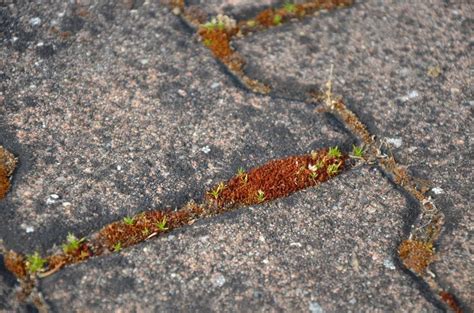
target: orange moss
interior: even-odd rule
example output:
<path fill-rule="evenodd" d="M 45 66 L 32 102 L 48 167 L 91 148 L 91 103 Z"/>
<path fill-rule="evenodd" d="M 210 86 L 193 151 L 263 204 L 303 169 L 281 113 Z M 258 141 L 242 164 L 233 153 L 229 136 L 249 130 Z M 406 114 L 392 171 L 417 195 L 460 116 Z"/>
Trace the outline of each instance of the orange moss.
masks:
<path fill-rule="evenodd" d="M 432 243 L 419 241 L 420 240 L 404 240 L 400 245 L 398 250 L 399 256 L 403 263 L 407 268 L 420 275 L 424 273 L 429 264 L 431 264 L 434 260 L 435 253 L 434 252 Z"/>
<path fill-rule="evenodd" d="M 4 257 L 4 262 L 7 269 L 14 274 L 17 278 L 22 279 L 26 277 L 27 276 L 27 272 L 26 265 L 24 256 L 23 256 L 12 251 L 8 251 Z"/>
<path fill-rule="evenodd" d="M 223 60 L 233 54 L 233 51 L 230 46 L 230 41 L 231 35 L 224 30 L 216 29 L 204 29 L 204 28 L 199 31 L 199 35 L 201 36 L 204 43 L 213 53 L 216 58 Z"/>
<path fill-rule="evenodd" d="M 463 312 L 456 300 L 452 294 L 445 291 L 441 291 L 439 294 L 442 300 L 456 313 L 461 313 Z"/>
<path fill-rule="evenodd" d="M 294 192 L 325 181 L 341 172 L 344 166 L 344 161 L 348 157 L 344 155 L 338 158 L 330 157 L 325 149 L 311 155 L 295 156 L 279 160 L 273 160 L 262 166 L 251 170 L 243 176 L 243 174 L 238 174 L 225 183 L 225 187 L 220 191 L 217 197 L 210 192 L 207 193 L 208 200 L 217 203 L 220 207 L 237 204 L 244 204 L 249 205 L 263 202 L 286 196 Z M 334 164 L 339 166 L 337 173 L 328 174 L 328 167 Z"/>
<path fill-rule="evenodd" d="M 10 187 L 10 182 L 9 178 L 13 173 L 16 167 L 17 161 L 13 154 L 8 151 L 1 146 L 0 147 L 0 199 L 5 197 Z"/>

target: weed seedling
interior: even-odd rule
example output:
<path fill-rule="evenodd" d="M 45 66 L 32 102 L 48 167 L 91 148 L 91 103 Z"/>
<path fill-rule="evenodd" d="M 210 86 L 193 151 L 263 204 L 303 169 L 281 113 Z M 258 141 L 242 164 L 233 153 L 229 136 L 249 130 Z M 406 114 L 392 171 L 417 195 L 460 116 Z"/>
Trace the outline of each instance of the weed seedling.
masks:
<path fill-rule="evenodd" d="M 34 273 L 42 271 L 47 261 L 46 259 L 41 258 L 40 253 L 36 252 L 32 255 L 27 256 L 27 260 L 26 265 L 28 271 L 33 274 Z"/>
<path fill-rule="evenodd" d="M 317 173 L 312 171 L 309 175 L 309 178 L 314 181 L 315 181 L 318 175 Z"/>
<path fill-rule="evenodd" d="M 278 14 L 277 14 L 273 17 L 273 21 L 274 25 L 280 25 L 282 21 L 282 16 Z"/>
<path fill-rule="evenodd" d="M 254 20 L 248 20 L 247 22 L 247 26 L 252 28 L 256 26 L 257 24 L 258 23 Z"/>
<path fill-rule="evenodd" d="M 242 167 L 240 167 L 237 172 L 237 176 L 241 178 L 241 180 L 245 183 L 247 183 L 248 179 L 248 175 Z"/>
<path fill-rule="evenodd" d="M 127 217 L 129 216 L 123 218 L 124 225 L 125 224 L 130 226 L 134 224 L 134 218 L 132 217 Z"/>
<path fill-rule="evenodd" d="M 295 4 L 290 2 L 291 1 L 286 1 L 283 7 L 284 7 L 285 11 L 288 13 L 294 13 L 296 9 L 296 5 Z"/>
<path fill-rule="evenodd" d="M 224 190 L 225 186 L 223 182 L 222 182 L 213 190 L 212 190 L 209 192 L 207 192 L 217 200 L 221 191 Z"/>
<path fill-rule="evenodd" d="M 352 156 L 357 158 L 361 158 L 363 157 L 363 153 L 364 151 L 363 146 L 357 146 L 353 145 L 353 147 Z"/>
<path fill-rule="evenodd" d="M 340 165 L 340 163 L 336 163 L 338 164 L 330 164 L 327 168 L 327 174 L 330 176 L 334 175 L 338 172 Z"/>
<path fill-rule="evenodd" d="M 337 147 L 333 147 L 329 148 L 329 150 L 327 154 L 329 157 L 338 158 L 342 156 L 342 154 L 338 147 L 336 146 Z"/>
<path fill-rule="evenodd" d="M 64 244 L 62 246 L 64 253 L 68 254 L 78 250 L 79 249 L 81 244 L 85 241 L 85 238 L 78 239 L 74 234 L 70 233 L 68 233 L 67 238 L 67 242 Z"/>
<path fill-rule="evenodd" d="M 119 242 L 117 242 L 113 247 L 114 252 L 120 252 L 122 249 L 121 243 Z"/>
<path fill-rule="evenodd" d="M 162 221 L 157 222 L 156 224 L 157 228 L 161 231 L 165 231 L 168 230 L 168 227 L 166 227 L 167 223 L 167 218 L 165 217 L 167 216 L 163 217 Z"/>
<path fill-rule="evenodd" d="M 259 203 L 264 201 L 265 199 L 265 195 L 264 191 L 260 190 L 258 190 L 257 193 L 257 199 Z"/>
<path fill-rule="evenodd" d="M 146 227 L 145 228 L 142 232 L 142 233 L 144 236 L 148 236 L 150 234 L 150 230 Z"/>

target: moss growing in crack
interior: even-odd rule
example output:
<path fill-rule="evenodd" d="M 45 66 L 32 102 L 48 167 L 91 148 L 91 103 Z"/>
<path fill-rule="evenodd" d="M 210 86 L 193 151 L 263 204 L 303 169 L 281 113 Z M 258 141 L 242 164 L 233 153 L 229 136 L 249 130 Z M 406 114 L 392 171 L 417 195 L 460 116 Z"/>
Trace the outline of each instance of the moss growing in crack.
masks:
<path fill-rule="evenodd" d="M 122 248 L 121 242 L 116 242 L 118 243 L 114 244 L 113 249 L 114 252 L 119 252 L 123 249 Z"/>
<path fill-rule="evenodd" d="M 357 158 L 363 158 L 364 151 L 364 147 L 363 146 L 359 146 L 353 145 L 352 155 L 350 156 Z"/>
<path fill-rule="evenodd" d="M 257 193 L 257 195 L 256 195 L 258 203 L 260 203 L 264 201 L 265 201 L 265 192 L 262 190 L 258 190 Z"/>
<path fill-rule="evenodd" d="M 156 223 L 156 225 L 159 231 L 163 232 L 167 230 L 168 230 L 167 223 L 167 218 L 165 215 L 162 220 Z"/>
<path fill-rule="evenodd" d="M 217 200 L 220 194 L 225 188 L 225 184 L 222 182 L 221 181 L 214 189 L 207 193 L 210 195 L 216 200 Z"/>
<path fill-rule="evenodd" d="M 66 243 L 62 245 L 62 246 L 64 253 L 69 254 L 76 252 L 80 247 L 81 245 L 85 240 L 85 238 L 78 239 L 74 234 L 70 233 L 68 233 L 66 241 Z"/>
<path fill-rule="evenodd" d="M 285 2 L 283 7 L 286 12 L 291 14 L 294 13 L 295 13 L 296 9 L 296 5 L 293 3 L 289 1 L 287 1 Z"/>
<path fill-rule="evenodd" d="M 126 216 L 128 217 L 124 217 L 123 220 L 124 224 L 129 225 L 133 225 L 135 221 L 133 217 Z"/>
<path fill-rule="evenodd" d="M 407 268 L 420 275 L 423 275 L 428 265 L 434 261 L 434 254 L 433 244 L 430 242 L 425 242 L 417 240 L 404 240 L 400 245 L 398 250 L 399 256 L 403 263 Z"/>
<path fill-rule="evenodd" d="M 279 25 L 282 23 L 282 19 L 283 19 L 281 15 L 277 14 L 275 16 L 274 14 L 273 20 L 273 24 L 278 26 Z"/>
<path fill-rule="evenodd" d="M 339 163 L 334 163 L 329 165 L 328 165 L 327 169 L 327 173 L 329 176 L 333 176 L 337 174 L 339 170 L 339 168 L 341 164 Z"/>
<path fill-rule="evenodd" d="M 39 253 L 40 252 L 36 252 L 32 255 L 28 255 L 26 259 L 26 267 L 29 273 L 34 274 L 38 272 L 44 271 L 44 268 L 47 262 L 47 260 L 41 257 Z"/>
<path fill-rule="evenodd" d="M 338 158 L 342 156 L 342 154 L 339 148 L 339 147 L 336 146 L 334 147 L 329 148 L 328 153 L 327 152 L 328 157 L 333 158 Z"/>

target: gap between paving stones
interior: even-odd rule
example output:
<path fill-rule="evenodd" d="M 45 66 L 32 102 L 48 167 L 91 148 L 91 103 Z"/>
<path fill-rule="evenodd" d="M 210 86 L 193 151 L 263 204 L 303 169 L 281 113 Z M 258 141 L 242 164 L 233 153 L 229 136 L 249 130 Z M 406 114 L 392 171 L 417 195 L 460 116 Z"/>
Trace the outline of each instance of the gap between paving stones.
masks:
<path fill-rule="evenodd" d="M 361 140 L 366 146 L 369 157 L 367 162 L 376 162 L 388 175 L 395 184 L 401 187 L 421 203 L 421 213 L 410 234 L 409 239 L 402 242 L 399 248 L 399 254 L 404 265 L 429 285 L 434 292 L 437 298 L 444 302 L 455 311 L 459 311 L 460 309 L 456 302 L 455 298 L 441 288 L 433 277 L 426 275 L 427 268 L 430 263 L 434 261 L 434 251 L 433 246 L 435 242 L 439 237 L 443 223 L 443 216 L 428 197 L 425 196 L 423 192 L 418 189 L 413 178 L 408 176 L 406 172 L 396 163 L 393 157 L 386 154 L 384 150 L 387 146 L 385 143 L 374 139 L 354 114 L 346 108 L 342 101 L 338 100 L 332 100 L 330 86 L 328 86 L 328 90 L 325 96 L 326 102 L 326 110 L 333 113 L 341 119 Z M 240 72 L 238 76 L 246 87 L 257 93 L 267 93 L 267 91 L 258 88 L 262 86 L 257 82 L 246 78 Z M 227 63 L 223 62 L 229 69 L 232 74 L 236 73 L 235 69 Z M 166 219 L 161 215 L 162 228 L 166 228 Z M 87 250 L 80 253 L 84 253 L 88 254 Z M 236 178 L 242 179 L 241 175 Z"/>

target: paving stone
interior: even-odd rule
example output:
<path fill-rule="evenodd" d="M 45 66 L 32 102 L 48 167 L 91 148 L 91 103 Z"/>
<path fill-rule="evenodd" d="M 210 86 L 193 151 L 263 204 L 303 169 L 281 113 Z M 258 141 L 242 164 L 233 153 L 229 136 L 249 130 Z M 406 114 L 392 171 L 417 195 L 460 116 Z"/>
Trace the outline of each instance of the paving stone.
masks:
<path fill-rule="evenodd" d="M 474 289 L 469 277 L 463 274 L 474 270 L 471 258 L 473 247 L 467 244 L 474 215 L 470 208 L 472 201 L 472 168 L 473 108 L 472 75 L 469 70 L 471 64 L 469 31 L 472 27 L 473 7 L 466 2 L 397 2 L 359 1 L 353 7 L 321 14 L 297 23 L 289 24 L 247 37 L 237 42 L 237 49 L 247 60 L 246 70 L 249 76 L 274 86 L 274 93 L 285 98 L 301 98 L 307 91 L 320 89 L 328 79 L 330 64 L 334 64 L 334 93 L 342 95 L 349 107 L 359 115 L 373 133 L 385 138 L 392 146 L 392 151 L 400 162 L 408 166 L 408 171 L 419 178 L 431 181 L 431 186 L 441 188 L 445 192 L 437 194 L 433 193 L 433 197 L 446 216 L 446 230 L 438 248 L 441 257 L 436 266 L 436 272 L 469 307 L 474 305 L 471 295 Z"/>
<path fill-rule="evenodd" d="M 192 0 L 188 1 L 188 6 L 194 8 L 198 8 L 202 11 L 207 13 L 209 17 L 214 16 L 218 14 L 225 14 L 230 16 L 234 18 L 249 18 L 254 16 L 258 12 L 268 7 L 282 5 L 285 1 L 277 0 L 263 0 L 259 1 L 247 0 Z"/>
<path fill-rule="evenodd" d="M 375 169 L 363 167 L 342 175 L 322 185 L 258 207 L 243 208 L 208 220 L 204 220 L 186 228 L 122 251 L 119 255 L 93 259 L 86 263 L 70 267 L 51 277 L 42 280 L 41 289 L 54 311 L 70 310 L 113 311 L 119 309 L 126 311 L 140 311 L 181 312 L 185 311 L 216 312 L 315 311 L 319 306 L 324 312 L 357 311 L 437 312 L 437 308 L 427 301 L 415 282 L 401 271 L 395 258 L 397 244 L 402 239 L 407 225 L 405 221 L 411 211 L 405 198 Z"/>
<path fill-rule="evenodd" d="M 225 74 L 207 50 L 194 41 L 177 17 L 161 6 L 148 4 L 131 11 L 119 6 L 109 7 L 104 4 L 80 9 L 84 17 L 78 16 L 77 10 L 58 3 L 59 9 L 52 6 L 24 8 L 19 18 L 5 10 L 1 12 L 11 20 L 6 27 L 8 35 L 1 50 L 3 74 L 0 114 L 3 120 L 1 143 L 20 157 L 20 165 L 10 193 L 0 206 L 9 223 L 0 227 L 0 234 L 9 248 L 30 253 L 35 249 L 44 250 L 65 240 L 68 231 L 82 237 L 110 222 L 143 210 L 178 207 L 190 200 L 201 200 L 206 189 L 232 176 L 240 166 L 247 168 L 261 164 L 271 159 L 308 152 L 313 149 L 344 143 L 349 147 L 351 139 L 337 123 L 314 113 L 312 108 L 300 102 L 277 100 L 245 93 Z M 44 23 L 21 52 L 10 41 L 30 25 L 24 23 L 38 16 Z M 71 34 L 65 43 L 49 32 L 47 24 L 65 25 Z M 37 52 L 38 42 L 54 47 L 52 56 L 45 58 Z M 62 16 L 52 23 L 57 11 Z"/>

